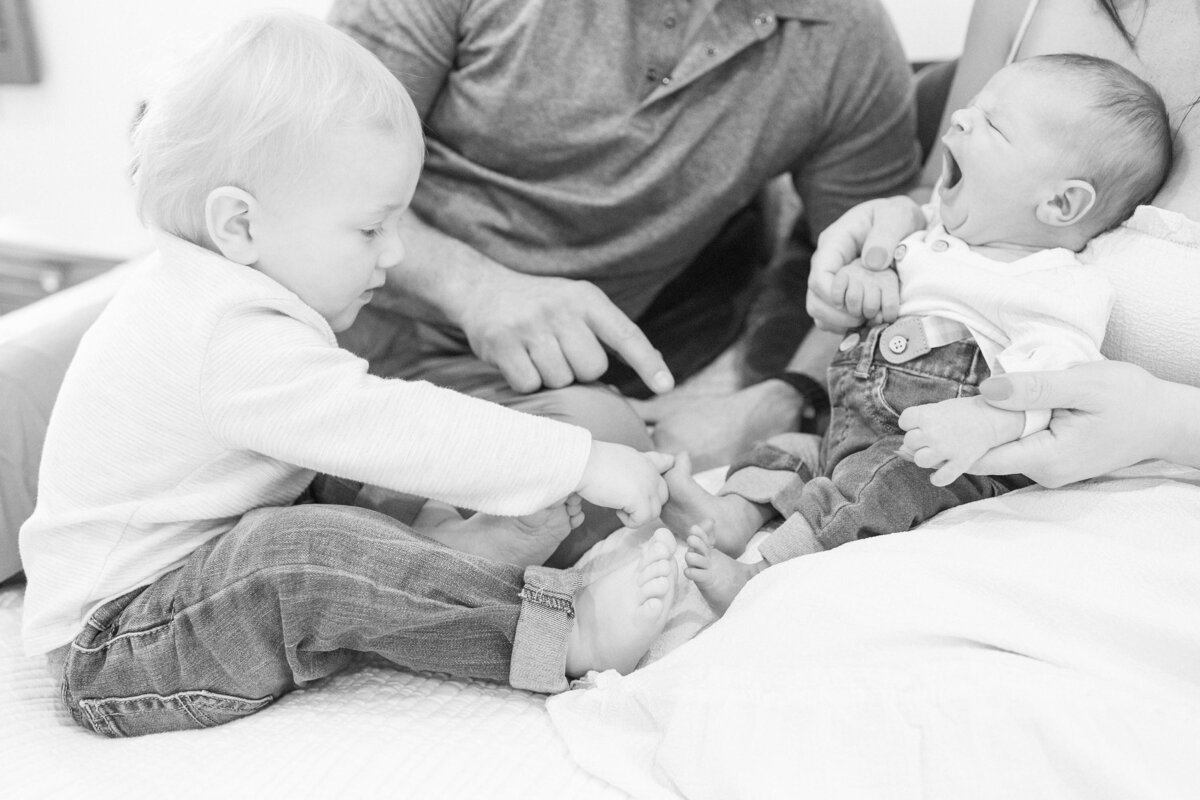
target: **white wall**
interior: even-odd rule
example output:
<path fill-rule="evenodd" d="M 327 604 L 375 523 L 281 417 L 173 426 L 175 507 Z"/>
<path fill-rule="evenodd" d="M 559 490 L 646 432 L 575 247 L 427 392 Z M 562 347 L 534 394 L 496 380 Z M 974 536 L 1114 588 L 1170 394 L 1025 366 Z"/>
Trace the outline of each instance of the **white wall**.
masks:
<path fill-rule="evenodd" d="M 0 241 L 124 258 L 146 248 L 146 236 L 132 212 L 132 197 L 126 178 L 128 128 L 136 105 L 151 82 L 155 66 L 168 62 L 172 53 L 218 31 L 254 8 L 286 6 L 323 17 L 332 0 L 35 0 L 29 0 L 42 69 L 42 82 L 31 86 L 0 85 Z"/>
<path fill-rule="evenodd" d="M 973 0 L 882 0 L 882 4 L 888 9 L 911 62 L 925 62 L 953 59 L 960 54 Z"/>
<path fill-rule="evenodd" d="M 126 175 L 128 126 L 137 103 L 150 83 L 156 65 L 171 59 L 171 54 L 220 29 L 256 8 L 285 6 L 323 16 L 332 0 L 30 0 L 43 71 L 42 83 L 31 86 L 0 86 L 0 240 L 50 249 L 118 257 L 131 256 L 147 248 L 147 236 L 134 217 Z M 950 57 L 958 53 L 972 0 L 885 0 L 913 60 Z"/>

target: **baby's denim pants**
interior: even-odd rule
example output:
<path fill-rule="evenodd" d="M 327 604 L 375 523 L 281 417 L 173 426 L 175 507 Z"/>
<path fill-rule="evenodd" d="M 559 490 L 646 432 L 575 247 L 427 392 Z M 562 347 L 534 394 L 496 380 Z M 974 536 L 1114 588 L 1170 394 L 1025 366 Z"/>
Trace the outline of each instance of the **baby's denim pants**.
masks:
<path fill-rule="evenodd" d="M 733 464 L 722 494 L 732 493 L 775 506 L 785 520 L 759 547 L 764 558 L 771 563 L 831 548 L 861 538 L 908 530 L 946 509 L 1032 484 L 1025 476 L 962 476 L 944 488 L 930 484 L 931 469 L 923 468 L 897 454 L 905 434 L 898 424 L 900 414 L 909 407 L 978 394 L 978 384 L 989 376 L 989 369 L 976 344 L 970 338 L 944 345 L 898 364 L 883 357 L 880 342 L 887 325 L 877 325 L 849 334 L 827 371 L 832 411 L 829 425 L 821 445 L 817 469 L 798 454 L 796 433 L 766 441 Z"/>
<path fill-rule="evenodd" d="M 580 584 L 578 572 L 501 564 L 452 550 L 419 536 L 395 519 L 374 511 L 344 506 L 310 504 L 251 511 L 233 529 L 195 550 L 181 567 L 96 609 L 64 654 L 61 697 L 79 725 L 113 737 L 214 726 L 254 713 L 292 689 L 307 686 L 349 665 L 359 654 L 376 654 L 401 667 L 493 680 L 540 692 L 564 691 L 566 642 L 572 624 L 574 595 Z"/>

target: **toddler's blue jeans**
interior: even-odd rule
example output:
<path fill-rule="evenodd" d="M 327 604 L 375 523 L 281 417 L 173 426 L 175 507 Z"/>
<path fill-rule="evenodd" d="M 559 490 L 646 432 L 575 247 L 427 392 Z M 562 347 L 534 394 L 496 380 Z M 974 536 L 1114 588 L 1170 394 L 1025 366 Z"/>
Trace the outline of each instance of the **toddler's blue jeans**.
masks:
<path fill-rule="evenodd" d="M 215 726 L 260 710 L 285 693 L 335 673 L 361 654 L 376 654 L 401 667 L 493 680 L 540 692 L 564 691 L 566 644 L 580 581 L 577 572 L 499 564 L 455 551 L 420 536 L 390 517 L 361 508 L 312 504 L 253 510 L 228 532 L 199 547 L 181 567 L 98 608 L 66 651 L 61 688 L 63 701 L 81 726 L 111 737 Z"/>

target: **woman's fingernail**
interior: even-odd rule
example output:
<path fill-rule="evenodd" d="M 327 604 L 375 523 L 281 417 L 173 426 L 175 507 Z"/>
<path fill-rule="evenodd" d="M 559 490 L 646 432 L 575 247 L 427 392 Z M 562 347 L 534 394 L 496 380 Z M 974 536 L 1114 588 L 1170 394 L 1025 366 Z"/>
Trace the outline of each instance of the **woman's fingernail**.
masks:
<path fill-rule="evenodd" d="M 866 265 L 873 269 L 880 269 L 886 265 L 888 258 L 887 252 L 883 248 L 875 246 L 867 249 L 863 256 L 863 260 Z"/>
<path fill-rule="evenodd" d="M 1013 393 L 1013 388 L 1012 381 L 1006 377 L 998 377 L 985 380 L 980 386 L 980 393 L 988 400 L 1002 401 L 1010 398 Z"/>
<path fill-rule="evenodd" d="M 674 384 L 672 377 L 667 371 L 660 371 L 653 376 L 654 388 L 660 392 L 664 392 L 673 388 Z"/>

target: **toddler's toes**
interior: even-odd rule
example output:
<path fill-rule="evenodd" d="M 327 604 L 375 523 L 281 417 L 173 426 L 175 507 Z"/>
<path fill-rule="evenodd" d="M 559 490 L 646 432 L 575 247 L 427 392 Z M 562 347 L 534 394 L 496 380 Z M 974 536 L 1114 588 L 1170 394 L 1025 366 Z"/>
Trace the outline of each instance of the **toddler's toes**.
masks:
<path fill-rule="evenodd" d="M 676 544 L 674 537 L 668 530 L 658 529 L 651 537 L 646 546 L 646 563 L 658 560 L 669 559 L 674 552 Z"/>
<path fill-rule="evenodd" d="M 650 578 L 644 581 L 641 588 L 643 593 L 649 598 L 655 598 L 664 596 L 670 588 L 671 584 L 667 577 L 664 575 Z"/>

